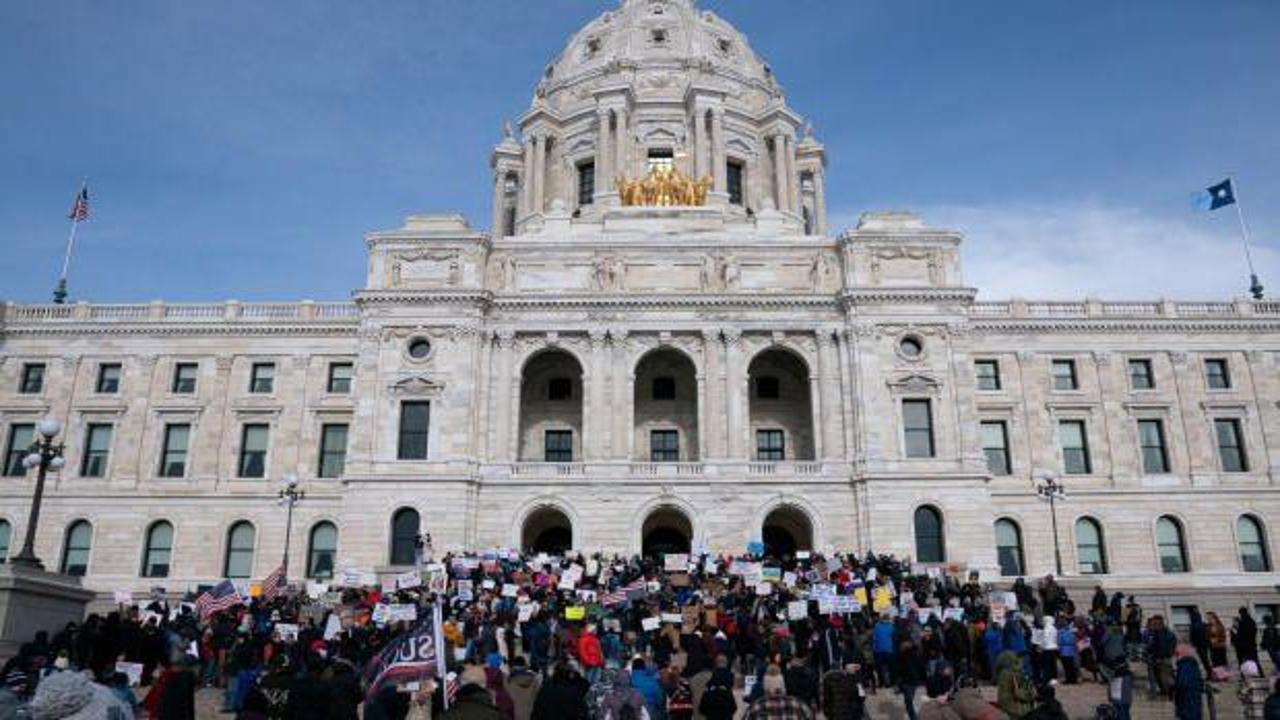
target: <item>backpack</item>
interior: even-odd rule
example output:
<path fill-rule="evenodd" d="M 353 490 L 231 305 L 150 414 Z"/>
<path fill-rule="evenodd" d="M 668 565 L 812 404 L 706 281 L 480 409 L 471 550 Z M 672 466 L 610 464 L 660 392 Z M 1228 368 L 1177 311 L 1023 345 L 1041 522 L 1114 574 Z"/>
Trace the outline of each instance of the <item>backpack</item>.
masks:
<path fill-rule="evenodd" d="M 684 679 L 680 679 L 667 702 L 667 710 L 669 714 L 679 717 L 692 717 L 694 711 L 692 691 L 690 683 Z"/>

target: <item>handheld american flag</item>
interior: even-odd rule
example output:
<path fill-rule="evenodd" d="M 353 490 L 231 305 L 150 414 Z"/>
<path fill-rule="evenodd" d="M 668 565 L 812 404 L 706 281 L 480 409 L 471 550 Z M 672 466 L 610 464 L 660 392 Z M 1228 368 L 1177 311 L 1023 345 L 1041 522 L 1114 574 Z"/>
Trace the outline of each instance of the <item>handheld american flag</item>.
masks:
<path fill-rule="evenodd" d="M 234 607 L 242 602 L 239 594 L 230 580 L 224 580 L 216 586 L 200 595 L 195 603 L 199 616 L 202 620 L 215 613 Z"/>

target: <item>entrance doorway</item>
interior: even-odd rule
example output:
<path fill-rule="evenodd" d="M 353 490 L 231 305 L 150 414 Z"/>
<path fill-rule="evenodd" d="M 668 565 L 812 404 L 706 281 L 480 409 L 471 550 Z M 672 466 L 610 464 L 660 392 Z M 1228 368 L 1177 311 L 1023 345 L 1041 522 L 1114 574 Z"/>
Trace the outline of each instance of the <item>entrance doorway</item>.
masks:
<path fill-rule="evenodd" d="M 562 511 L 554 507 L 541 507 L 531 512 L 525 519 L 521 534 L 522 548 L 525 553 L 546 553 L 550 555 L 560 555 L 571 549 L 573 544 L 572 525 L 567 515 Z"/>
<path fill-rule="evenodd" d="M 642 529 L 642 552 L 646 557 L 671 553 L 690 553 L 692 538 L 692 525 L 688 517 L 679 509 L 668 506 L 663 506 L 652 511 L 645 520 Z"/>
<path fill-rule="evenodd" d="M 765 546 L 766 553 L 775 557 L 792 556 L 799 550 L 812 550 L 813 539 L 812 525 L 807 515 L 798 508 L 791 506 L 783 506 L 775 509 L 765 518 L 762 529 L 762 540 Z"/>

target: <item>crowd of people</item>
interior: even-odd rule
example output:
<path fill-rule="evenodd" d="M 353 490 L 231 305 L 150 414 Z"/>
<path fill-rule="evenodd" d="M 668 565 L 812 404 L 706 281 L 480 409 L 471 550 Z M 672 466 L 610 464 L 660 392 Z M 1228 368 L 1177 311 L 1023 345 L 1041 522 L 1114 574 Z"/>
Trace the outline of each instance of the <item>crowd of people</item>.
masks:
<path fill-rule="evenodd" d="M 1078 605 L 1052 577 L 998 591 L 964 568 L 922 567 L 888 557 L 797 553 L 786 557 L 678 555 L 651 558 L 495 553 L 448 556 L 389 579 L 354 570 L 268 598 L 251 596 L 222 609 L 157 596 L 35 639 L 4 665 L 0 719 L 195 719 L 195 694 L 201 686 L 220 689 L 224 712 L 246 720 L 293 718 L 323 719 L 664 720 L 795 719 L 858 720 L 869 716 L 870 698 L 888 692 L 911 719 L 1066 718 L 1054 687 L 1096 682 L 1099 712 L 1127 719 L 1138 686 L 1169 703 L 1177 718 L 1199 719 L 1213 683 L 1234 683 L 1251 717 L 1280 718 L 1280 696 L 1261 673 L 1260 647 L 1278 668 L 1280 632 L 1269 615 L 1262 630 L 1243 607 L 1229 630 L 1215 613 L 1194 614 L 1182 642 L 1159 614 L 1146 617 L 1136 599 L 1095 589 L 1087 605 Z M 433 620 L 439 608 L 445 678 L 432 666 L 385 683 L 368 671 L 397 639 Z M 1234 645 L 1238 672 L 1228 671 L 1228 645 Z M 995 701 L 986 700 L 981 685 L 995 685 Z"/>

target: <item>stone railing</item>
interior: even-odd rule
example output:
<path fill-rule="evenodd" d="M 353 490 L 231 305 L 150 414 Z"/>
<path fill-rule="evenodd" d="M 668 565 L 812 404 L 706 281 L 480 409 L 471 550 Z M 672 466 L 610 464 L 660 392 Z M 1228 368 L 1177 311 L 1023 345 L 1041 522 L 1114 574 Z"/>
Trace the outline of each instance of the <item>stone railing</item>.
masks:
<path fill-rule="evenodd" d="M 1280 316 L 1280 302 L 1239 300 L 1225 302 L 1205 301 L 1105 301 L 1095 300 L 1073 301 L 1042 301 L 1008 300 L 1007 301 L 975 302 L 970 307 L 969 316 L 976 319 L 999 318 L 1052 319 L 1091 318 L 1222 318 L 1268 316 L 1273 317 Z"/>
<path fill-rule="evenodd" d="M 159 301 L 134 304 L 98 304 L 80 303 L 64 305 L 48 304 L 30 305 L 7 303 L 0 307 L 0 322 L 7 324 L 64 322 L 73 323 L 89 322 L 96 323 L 192 323 L 308 321 L 335 322 L 358 322 L 359 311 L 355 303 L 302 301 L 297 303 L 274 302 L 242 302 L 231 300 L 221 303 L 167 303 Z"/>
<path fill-rule="evenodd" d="M 847 474 L 848 469 L 842 464 L 834 464 L 829 467 L 821 461 L 784 461 L 772 462 L 719 460 L 706 462 L 688 462 L 594 461 L 565 463 L 524 461 L 492 466 L 498 475 L 506 475 L 515 478 L 598 477 L 621 478 L 699 478 L 710 477 L 741 478 L 745 476 L 756 477 L 814 477 L 826 474 Z"/>

